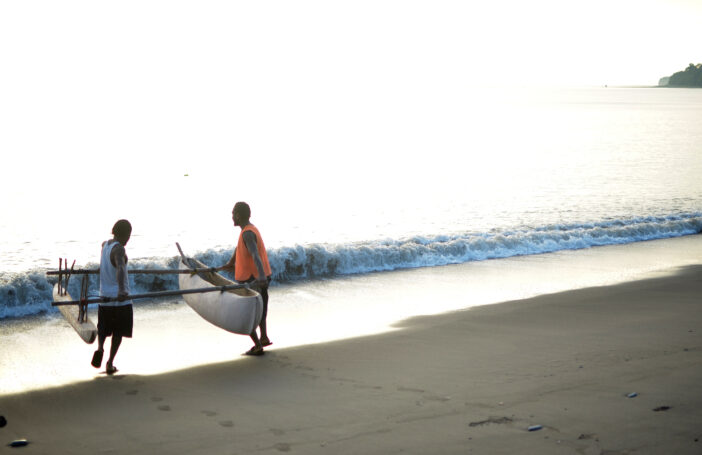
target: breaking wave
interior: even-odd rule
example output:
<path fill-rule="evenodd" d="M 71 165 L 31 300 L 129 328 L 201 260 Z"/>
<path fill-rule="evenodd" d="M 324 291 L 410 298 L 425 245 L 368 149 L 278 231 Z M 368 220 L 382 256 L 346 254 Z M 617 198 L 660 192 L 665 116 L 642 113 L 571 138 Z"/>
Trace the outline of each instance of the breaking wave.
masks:
<path fill-rule="evenodd" d="M 357 274 L 421 267 L 429 267 L 507 257 L 538 254 L 608 245 L 623 244 L 695 234 L 702 231 L 702 213 L 686 213 L 681 214 L 606 220 L 588 223 L 558 224 L 481 232 L 470 232 L 447 235 L 423 236 L 343 244 L 320 244 L 298 245 L 273 249 L 268 252 L 273 274 L 273 284 Z M 52 289 L 57 277 L 46 276 L 45 271 L 36 269 L 21 273 L 0 275 L 0 319 L 25 316 L 51 311 Z M 130 286 L 133 293 L 178 289 L 177 275 L 130 274 Z M 177 268 L 178 257 L 131 260 L 129 267 L 150 269 Z M 209 266 L 223 265 L 232 254 L 231 250 L 208 250 L 194 256 Z M 74 275 L 69 286 L 69 294 L 79 296 L 80 277 Z M 89 295 L 97 295 L 97 275 L 90 275 Z M 94 263 L 82 267 L 97 268 Z"/>

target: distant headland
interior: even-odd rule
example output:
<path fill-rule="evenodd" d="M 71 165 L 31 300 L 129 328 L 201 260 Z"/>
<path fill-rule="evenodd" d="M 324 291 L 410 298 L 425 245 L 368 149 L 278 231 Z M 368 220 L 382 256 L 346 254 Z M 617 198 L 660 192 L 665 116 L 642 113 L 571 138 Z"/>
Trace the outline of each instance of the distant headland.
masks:
<path fill-rule="evenodd" d="M 702 64 L 694 64 L 690 63 L 688 67 L 683 71 L 676 72 L 673 75 L 664 77 L 659 80 L 659 86 L 678 87 L 702 87 Z"/>

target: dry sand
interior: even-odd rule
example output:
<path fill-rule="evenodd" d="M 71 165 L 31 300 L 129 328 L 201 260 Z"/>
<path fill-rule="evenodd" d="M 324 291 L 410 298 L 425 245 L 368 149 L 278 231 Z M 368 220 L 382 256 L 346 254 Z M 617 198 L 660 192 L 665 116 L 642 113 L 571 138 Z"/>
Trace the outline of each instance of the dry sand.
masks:
<path fill-rule="evenodd" d="M 345 454 L 442 453 L 511 454 L 702 454 L 702 319 L 702 268 L 695 265 L 650 279 L 611 286 L 578 290 L 405 321 L 392 333 L 314 345 L 270 350 L 267 355 L 153 376 L 126 375 L 104 376 L 74 385 L 0 397 L 0 412 L 9 422 L 0 432 L 0 452 L 68 454 L 247 454 L 254 453 Z M 10 450 L 5 444 L 17 438 L 28 438 L 30 445 Z M 532 425 L 542 425 L 540 431 L 526 431 Z"/>

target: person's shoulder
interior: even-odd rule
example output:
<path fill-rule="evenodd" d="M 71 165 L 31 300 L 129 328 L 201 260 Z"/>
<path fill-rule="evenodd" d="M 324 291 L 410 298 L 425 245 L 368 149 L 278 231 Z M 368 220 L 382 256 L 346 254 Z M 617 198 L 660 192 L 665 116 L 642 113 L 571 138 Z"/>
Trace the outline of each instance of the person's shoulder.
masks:
<path fill-rule="evenodd" d="M 254 224 L 250 223 L 248 224 L 242 228 L 242 233 L 246 234 L 247 233 L 256 234 L 254 233 L 258 232 L 258 229 Z"/>
<path fill-rule="evenodd" d="M 260 233 L 260 231 L 256 225 L 250 223 L 250 224 L 247 225 L 248 230 L 253 232 L 256 233 Z"/>
<path fill-rule="evenodd" d="M 126 251 L 123 245 L 119 242 L 114 242 L 115 244 L 112 249 L 112 254 L 122 254 Z"/>

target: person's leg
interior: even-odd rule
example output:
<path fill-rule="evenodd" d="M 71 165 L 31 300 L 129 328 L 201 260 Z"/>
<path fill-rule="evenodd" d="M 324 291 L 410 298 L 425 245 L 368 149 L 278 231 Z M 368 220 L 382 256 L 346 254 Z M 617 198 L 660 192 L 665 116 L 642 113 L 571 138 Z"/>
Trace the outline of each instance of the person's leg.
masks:
<path fill-rule="evenodd" d="M 106 366 L 106 370 L 107 374 L 112 374 L 117 371 L 113 364 L 114 359 L 117 353 L 122 341 L 122 335 L 113 334 L 111 344 L 110 354 L 109 359 Z"/>
<path fill-rule="evenodd" d="M 103 311 L 103 307 L 99 305 L 98 312 L 98 323 L 97 327 L 98 335 L 98 348 L 94 353 L 91 361 L 91 365 L 98 369 L 101 365 L 103 356 L 104 348 L 104 344 L 107 336 L 106 332 L 105 323 L 105 315 Z"/>
<path fill-rule="evenodd" d="M 112 337 L 110 356 L 108 362 L 110 365 L 112 364 L 120 346 L 122 341 L 122 335 L 114 334 Z"/>
<path fill-rule="evenodd" d="M 107 335 L 107 321 L 108 315 L 105 309 L 102 305 L 98 305 L 98 322 L 97 326 L 98 336 L 98 351 L 104 351 L 104 345 Z"/>
<path fill-rule="evenodd" d="M 104 344 L 106 336 L 102 334 L 98 334 L 98 349 L 95 351 L 91 360 L 91 365 L 96 368 L 100 367 L 102 363 L 103 354 L 104 350 Z"/>
<path fill-rule="evenodd" d="M 131 337 L 133 324 L 133 316 L 132 305 L 126 305 L 113 308 L 113 329 L 110 353 L 109 359 L 107 363 L 106 370 L 107 374 L 113 374 L 118 370 L 114 366 L 114 360 L 118 351 L 124 336 Z"/>
<path fill-rule="evenodd" d="M 245 353 L 247 355 L 262 355 L 264 351 L 260 341 L 256 332 L 256 328 L 254 328 L 254 329 L 250 334 L 250 336 L 254 343 L 254 345 L 250 350 Z"/>
<path fill-rule="evenodd" d="M 268 302 L 269 298 L 268 293 L 268 286 L 261 289 L 261 293 L 263 304 L 263 308 L 261 320 L 260 325 L 261 338 L 260 339 L 262 346 L 268 346 L 272 344 L 267 334 L 267 320 Z"/>

